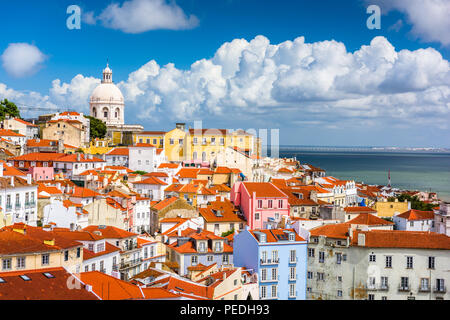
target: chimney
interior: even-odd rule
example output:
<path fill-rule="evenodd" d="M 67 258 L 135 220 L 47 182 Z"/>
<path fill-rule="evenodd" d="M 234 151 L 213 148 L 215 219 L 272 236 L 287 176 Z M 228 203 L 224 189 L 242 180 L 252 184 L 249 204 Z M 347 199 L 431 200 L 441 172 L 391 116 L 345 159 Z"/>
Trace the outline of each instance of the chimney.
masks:
<path fill-rule="evenodd" d="M 77 162 L 79 162 L 81 160 L 80 153 L 77 153 Z"/>
<path fill-rule="evenodd" d="M 29 186 L 32 182 L 32 175 L 31 174 L 27 174 L 27 184 L 29 184 Z"/>
<path fill-rule="evenodd" d="M 3 164 L 4 163 L 0 162 L 0 177 L 3 177 L 3 173 L 4 169 Z"/>
<path fill-rule="evenodd" d="M 178 237 L 181 237 L 181 230 L 179 227 L 177 231 Z"/>
<path fill-rule="evenodd" d="M 226 279 L 226 272 L 223 272 L 223 281 L 227 280 Z"/>
<path fill-rule="evenodd" d="M 14 177 L 12 176 L 11 175 L 11 179 L 10 183 L 12 187 L 16 186 L 14 184 Z"/>

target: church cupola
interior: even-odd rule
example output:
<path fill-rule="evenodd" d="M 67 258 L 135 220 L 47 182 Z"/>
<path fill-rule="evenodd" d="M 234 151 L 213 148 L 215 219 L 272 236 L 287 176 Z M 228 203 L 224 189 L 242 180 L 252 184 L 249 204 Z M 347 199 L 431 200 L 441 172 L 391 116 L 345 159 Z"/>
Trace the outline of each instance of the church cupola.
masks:
<path fill-rule="evenodd" d="M 103 70 L 103 76 L 102 83 L 112 83 L 112 71 L 109 67 L 109 63 L 107 63 L 107 67 Z"/>

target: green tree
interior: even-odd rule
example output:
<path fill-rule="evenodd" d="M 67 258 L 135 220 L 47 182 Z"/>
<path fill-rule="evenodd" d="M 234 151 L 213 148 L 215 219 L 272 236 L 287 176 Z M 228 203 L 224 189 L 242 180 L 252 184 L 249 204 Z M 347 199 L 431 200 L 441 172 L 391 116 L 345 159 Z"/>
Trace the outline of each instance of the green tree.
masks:
<path fill-rule="evenodd" d="M 98 119 L 91 116 L 85 116 L 87 115 L 84 116 L 90 120 L 90 139 L 92 140 L 96 138 L 98 138 L 102 139 L 105 137 L 107 129 L 105 123 L 102 121 Z"/>
<path fill-rule="evenodd" d="M 9 117 L 20 118 L 20 112 L 16 105 L 12 102 L 11 102 L 6 99 L 4 99 L 4 100 L 0 102 L 0 121 L 4 120 L 7 115 L 11 116 Z"/>
<path fill-rule="evenodd" d="M 132 172 L 134 174 L 144 175 L 148 173 L 147 172 L 139 170 Z"/>
<path fill-rule="evenodd" d="M 402 194 L 397 197 L 397 198 L 399 201 L 403 201 L 407 200 L 407 201 L 411 202 L 411 209 L 425 211 L 432 211 L 432 209 L 434 206 L 433 204 L 427 203 L 420 201 L 418 197 L 417 196 L 413 196 L 406 194 Z"/>
<path fill-rule="evenodd" d="M 232 229 L 226 232 L 223 232 L 221 235 L 221 237 L 225 237 L 229 235 L 234 233 L 235 232 L 234 229 Z"/>

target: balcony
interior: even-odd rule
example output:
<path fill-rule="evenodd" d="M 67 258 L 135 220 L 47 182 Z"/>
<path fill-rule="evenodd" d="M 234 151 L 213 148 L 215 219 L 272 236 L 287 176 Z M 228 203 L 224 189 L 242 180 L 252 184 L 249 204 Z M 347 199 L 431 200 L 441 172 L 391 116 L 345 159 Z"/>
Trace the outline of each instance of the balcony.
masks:
<path fill-rule="evenodd" d="M 420 286 L 418 290 L 420 292 L 430 292 L 431 289 L 430 286 Z"/>
<path fill-rule="evenodd" d="M 279 262 L 279 258 L 275 258 L 277 259 L 260 259 L 260 264 L 263 265 L 269 265 L 278 264 Z"/>
<path fill-rule="evenodd" d="M 117 264 L 113 264 L 112 267 L 112 271 L 118 271 L 119 269 L 119 265 Z"/>
<path fill-rule="evenodd" d="M 102 273 L 106 273 L 106 269 L 105 268 L 101 268 L 99 271 Z"/>
<path fill-rule="evenodd" d="M 142 258 L 137 258 L 139 259 L 130 260 L 126 262 L 121 263 L 120 265 L 120 269 L 125 269 L 133 267 L 142 263 Z"/>
<path fill-rule="evenodd" d="M 12 205 L 11 204 L 7 204 L 5 208 L 6 210 L 6 212 L 8 212 L 12 211 Z"/>
<path fill-rule="evenodd" d="M 293 258 L 295 259 L 289 259 L 289 264 L 296 264 L 298 261 L 298 257 Z"/>
<path fill-rule="evenodd" d="M 389 289 L 389 285 L 387 284 L 376 284 L 378 285 L 370 284 L 372 285 L 367 285 L 366 288 L 369 291 L 388 291 Z M 398 289 L 401 291 L 403 291 L 403 290 Z M 409 291 L 410 290 L 406 290 L 404 291 Z"/>
<path fill-rule="evenodd" d="M 21 209 L 21 203 L 15 203 L 15 209 L 17 210 Z"/>
<path fill-rule="evenodd" d="M 434 287 L 433 292 L 436 293 L 446 293 L 446 288 L 445 286 L 441 286 L 439 287 Z"/>
<path fill-rule="evenodd" d="M 398 288 L 398 291 L 405 292 L 409 292 L 410 290 L 409 285 L 402 285 L 400 284 Z"/>

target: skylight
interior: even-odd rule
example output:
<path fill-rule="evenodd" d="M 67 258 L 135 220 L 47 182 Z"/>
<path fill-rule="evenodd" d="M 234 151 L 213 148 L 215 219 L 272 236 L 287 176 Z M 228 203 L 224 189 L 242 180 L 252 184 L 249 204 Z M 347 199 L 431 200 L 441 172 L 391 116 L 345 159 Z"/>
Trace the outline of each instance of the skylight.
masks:
<path fill-rule="evenodd" d="M 0 283 L 6 283 L 6 281 L 2 278 L 0 278 Z"/>
<path fill-rule="evenodd" d="M 31 278 L 27 277 L 29 276 L 24 275 L 20 275 L 21 278 L 25 281 L 31 281 Z"/>
<path fill-rule="evenodd" d="M 47 272 L 43 273 L 44 276 L 48 278 L 55 278 L 53 277 L 55 276 L 50 273 Z"/>

